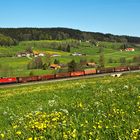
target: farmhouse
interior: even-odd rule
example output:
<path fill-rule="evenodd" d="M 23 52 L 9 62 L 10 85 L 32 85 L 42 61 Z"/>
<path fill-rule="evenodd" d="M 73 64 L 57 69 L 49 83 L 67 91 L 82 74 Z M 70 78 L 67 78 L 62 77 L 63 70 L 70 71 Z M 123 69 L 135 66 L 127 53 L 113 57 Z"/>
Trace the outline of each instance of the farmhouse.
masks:
<path fill-rule="evenodd" d="M 93 63 L 90 62 L 86 64 L 88 65 L 86 66 L 90 66 L 95 67 L 96 65 L 96 63 L 92 62 Z"/>
<path fill-rule="evenodd" d="M 125 51 L 135 51 L 135 49 L 133 48 L 126 48 Z"/>
<path fill-rule="evenodd" d="M 40 52 L 34 51 L 33 52 L 34 57 L 38 57 L 39 53 Z"/>
<path fill-rule="evenodd" d="M 29 57 L 34 55 L 31 53 L 24 52 L 20 52 L 19 54 L 18 52 L 16 56 L 19 57 Z"/>
<path fill-rule="evenodd" d="M 43 53 L 39 53 L 38 57 L 39 56 L 43 56 L 42 57 L 46 55 Z"/>
<path fill-rule="evenodd" d="M 60 69 L 62 67 L 60 65 L 56 64 L 52 64 L 51 63 L 50 68 L 55 69 Z"/>
<path fill-rule="evenodd" d="M 41 57 L 45 56 L 45 53 L 36 51 L 33 51 L 33 52 L 34 57 L 43 56 Z"/>

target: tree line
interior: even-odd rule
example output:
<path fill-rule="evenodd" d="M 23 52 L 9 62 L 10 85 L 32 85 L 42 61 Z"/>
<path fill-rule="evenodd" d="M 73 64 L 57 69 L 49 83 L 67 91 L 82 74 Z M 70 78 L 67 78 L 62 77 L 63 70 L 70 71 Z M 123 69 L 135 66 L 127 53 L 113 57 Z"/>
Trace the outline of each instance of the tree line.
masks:
<path fill-rule="evenodd" d="M 17 43 L 17 41 L 16 40 L 11 38 L 11 37 L 6 36 L 2 34 L 0 34 L 0 46 L 7 46 L 16 45 Z"/>
<path fill-rule="evenodd" d="M 12 45 L 17 43 L 20 41 L 40 40 L 57 40 L 74 39 L 83 41 L 87 41 L 87 40 L 92 42 L 99 41 L 120 42 L 125 42 L 137 44 L 140 43 L 140 37 L 122 36 L 114 35 L 110 34 L 106 34 L 94 32 L 86 32 L 78 30 L 71 29 L 65 28 L 0 28 L 0 45 Z M 5 42 L 1 39 L 5 38 L 6 41 Z M 5 43 L 6 42 L 8 43 Z"/>

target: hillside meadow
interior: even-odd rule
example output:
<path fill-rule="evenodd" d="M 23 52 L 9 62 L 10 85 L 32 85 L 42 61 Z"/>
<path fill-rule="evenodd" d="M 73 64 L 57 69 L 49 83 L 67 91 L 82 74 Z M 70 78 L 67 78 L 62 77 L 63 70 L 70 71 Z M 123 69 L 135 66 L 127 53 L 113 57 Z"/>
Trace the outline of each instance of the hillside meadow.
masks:
<path fill-rule="evenodd" d="M 13 46 L 0 46 L 0 77 L 24 76 L 29 76 L 31 72 L 33 75 L 52 74 L 56 73 L 57 71 L 50 69 L 43 70 L 41 69 L 29 69 L 27 68 L 28 64 L 35 58 L 29 57 L 23 57 L 19 58 L 15 55 L 20 52 L 24 52 L 28 50 L 30 48 L 35 51 L 39 52 L 43 52 L 50 55 L 53 54 L 57 54 L 61 56 L 52 57 L 48 59 L 48 56 L 42 57 L 43 64 L 44 63 L 48 63 L 49 61 L 52 65 L 53 64 L 55 59 L 59 60 L 59 62 L 63 65 L 65 65 L 74 59 L 78 64 L 81 60 L 87 60 L 88 62 L 93 61 L 99 64 L 99 59 L 100 55 L 99 51 L 99 47 L 92 44 L 88 42 L 80 42 L 76 40 L 68 39 L 70 40 L 59 40 L 61 41 L 55 40 L 51 40 L 31 41 L 23 41 L 18 44 L 19 45 Z M 136 47 L 134 52 L 125 52 L 127 51 L 120 52 L 120 47 L 123 43 L 107 42 L 99 42 L 100 46 L 104 46 L 104 55 L 105 67 L 112 67 L 119 66 L 121 65 L 120 60 L 120 58 L 125 57 L 126 59 L 126 65 L 133 63 L 133 57 L 135 56 L 139 56 L 140 52 L 140 51 L 139 47 Z M 63 46 L 67 46 L 67 44 L 71 44 L 72 46 L 70 52 L 66 52 L 58 49 L 61 45 Z M 87 54 L 86 55 L 80 56 L 71 56 L 72 52 L 73 53 L 76 52 L 83 54 Z M 112 62 L 109 62 L 110 58 Z M 129 46 L 132 47 L 134 46 Z"/>
<path fill-rule="evenodd" d="M 0 90 L 0 139 L 5 140 L 9 139 L 16 140 L 44 140 L 48 139 L 53 140 L 117 140 L 136 140 L 140 139 L 140 73 L 125 75 L 118 78 L 114 78 L 109 76 L 101 78 L 95 78 L 69 81 L 48 83 L 44 84 L 16 87 L 6 89 L 2 88 Z"/>

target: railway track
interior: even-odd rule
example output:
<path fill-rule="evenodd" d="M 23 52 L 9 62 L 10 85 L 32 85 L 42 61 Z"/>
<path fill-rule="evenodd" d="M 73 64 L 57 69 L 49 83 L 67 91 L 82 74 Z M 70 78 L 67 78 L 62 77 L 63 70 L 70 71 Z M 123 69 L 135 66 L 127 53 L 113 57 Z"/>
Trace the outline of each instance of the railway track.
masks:
<path fill-rule="evenodd" d="M 5 88 L 18 87 L 23 86 L 36 85 L 50 83 L 58 82 L 63 81 L 67 81 L 74 80 L 83 79 L 94 78 L 99 77 L 110 76 L 116 74 L 116 75 L 119 74 L 126 74 L 140 72 L 140 70 L 132 70 L 134 71 L 129 71 L 117 72 L 100 74 L 90 75 L 76 77 L 72 77 L 59 79 L 48 80 L 44 81 L 38 81 L 34 82 L 22 83 L 9 84 L 5 85 L 0 85 L 0 89 Z"/>

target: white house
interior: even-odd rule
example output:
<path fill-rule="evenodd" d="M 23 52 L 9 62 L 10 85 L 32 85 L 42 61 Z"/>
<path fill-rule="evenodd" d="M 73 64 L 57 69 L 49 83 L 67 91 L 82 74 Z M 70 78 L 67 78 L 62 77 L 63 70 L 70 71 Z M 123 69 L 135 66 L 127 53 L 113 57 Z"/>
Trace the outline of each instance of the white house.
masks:
<path fill-rule="evenodd" d="M 82 56 L 82 54 L 80 53 L 75 52 L 71 55 L 74 56 Z"/>
<path fill-rule="evenodd" d="M 39 53 L 39 56 L 43 56 L 42 57 L 46 55 L 43 53 Z"/>

